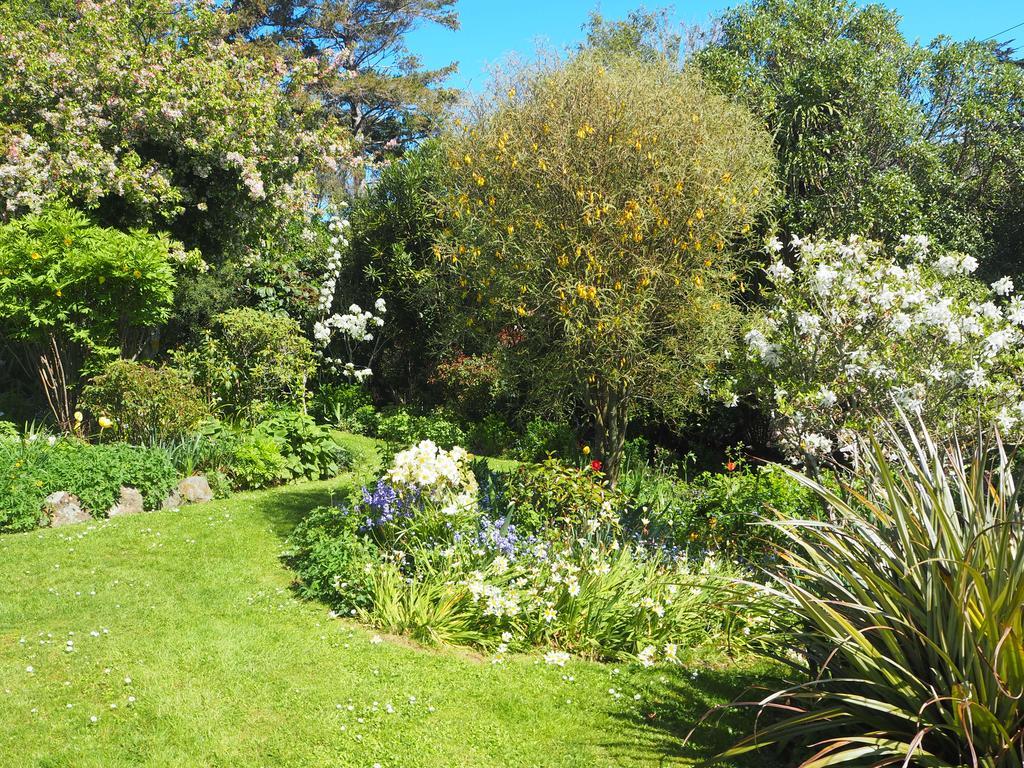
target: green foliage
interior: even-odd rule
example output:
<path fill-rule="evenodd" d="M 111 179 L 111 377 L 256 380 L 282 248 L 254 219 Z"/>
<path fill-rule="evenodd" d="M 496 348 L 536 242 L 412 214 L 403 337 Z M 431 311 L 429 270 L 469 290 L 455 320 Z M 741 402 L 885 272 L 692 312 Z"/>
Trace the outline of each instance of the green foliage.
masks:
<path fill-rule="evenodd" d="M 385 339 L 374 367 L 374 383 L 403 401 L 421 396 L 427 387 L 427 376 L 438 354 L 452 342 L 451 309 L 437 281 L 437 267 L 432 248 L 440 229 L 432 196 L 441 181 L 441 154 L 436 141 L 428 141 L 381 170 L 380 177 L 365 195 L 356 200 L 351 213 L 350 263 L 344 278 L 353 288 L 353 295 L 385 297 L 388 309 L 387 324 L 379 331 Z"/>
<path fill-rule="evenodd" d="M 214 328 L 196 347 L 177 349 L 173 356 L 176 365 L 189 373 L 193 381 L 210 401 L 230 414 L 255 421 L 274 405 L 299 403 L 305 396 L 307 381 L 315 369 L 312 347 L 295 321 L 285 316 L 272 314 L 249 308 L 230 310 L 216 317 Z"/>
<path fill-rule="evenodd" d="M 346 615 L 365 610 L 371 606 L 374 592 L 372 568 L 380 563 L 380 556 L 376 547 L 364 538 L 357 535 L 358 518 L 334 506 L 316 508 L 305 516 L 289 537 L 289 547 L 285 560 L 295 569 L 300 581 L 300 590 L 303 595 L 328 602 L 340 612 Z"/>
<path fill-rule="evenodd" d="M 55 415 L 63 429 L 70 430 L 81 370 L 96 369 L 104 359 L 138 351 L 151 329 L 165 322 L 169 314 L 175 282 L 171 261 L 176 247 L 165 235 L 156 236 L 137 230 L 127 233 L 95 226 L 80 212 L 58 203 L 39 212 L 0 225 L 0 331 L 15 344 L 15 351 L 24 358 L 26 370 L 36 369 Z"/>
<path fill-rule="evenodd" d="M 297 411 L 279 411 L 253 428 L 255 435 L 270 437 L 278 443 L 285 463 L 284 468 L 287 480 L 303 479 L 317 480 L 336 476 L 342 467 L 348 463 L 350 458 L 345 450 L 337 444 L 329 430 L 315 423 L 312 417 Z"/>
<path fill-rule="evenodd" d="M 407 635 L 421 643 L 433 645 L 486 646 L 487 634 L 479 625 L 472 594 L 467 587 L 431 577 L 411 579 L 393 564 L 385 563 L 371 571 L 373 598 L 371 606 L 360 614 L 364 619 L 388 632 Z"/>
<path fill-rule="evenodd" d="M 514 455 L 519 460 L 529 462 L 539 462 L 554 456 L 566 459 L 575 455 L 576 451 L 575 435 L 569 426 L 561 422 L 547 420 L 540 417 L 533 417 L 524 427 L 515 444 Z"/>
<path fill-rule="evenodd" d="M 599 11 L 591 11 L 588 20 L 583 29 L 587 33 L 585 44 L 581 49 L 589 49 L 612 59 L 623 56 L 637 57 L 650 62 L 662 62 L 677 63 L 682 47 L 682 36 L 670 25 L 670 11 L 666 7 L 651 11 L 641 8 L 627 12 L 626 19 L 612 20 L 603 17 Z"/>
<path fill-rule="evenodd" d="M 957 42 L 940 36 L 928 47 L 907 40 L 899 29 L 900 15 L 882 5 L 829 0 L 755 0 L 725 12 L 718 33 L 694 60 L 710 80 L 764 118 L 773 133 L 785 192 L 778 213 L 784 232 L 844 237 L 856 233 L 890 241 L 903 233 L 928 233 L 947 246 L 982 254 L 1005 250 L 1014 235 L 998 231 L 1020 196 L 1022 159 L 1021 124 L 1024 71 L 1008 60 L 995 42 Z"/>
<path fill-rule="evenodd" d="M 121 486 L 136 488 L 143 496 L 146 510 L 158 507 L 175 486 L 178 474 L 168 454 L 161 449 L 136 447 L 123 444 L 89 444 L 70 438 L 56 440 L 52 446 L 44 439 L 0 439 L 0 532 L 29 530 L 39 525 L 43 502 L 48 495 L 57 491 L 65 491 L 78 497 L 84 509 L 99 518 L 118 501 Z"/>
<path fill-rule="evenodd" d="M 340 430 L 357 434 L 364 434 L 372 427 L 376 416 L 371 395 L 364 386 L 356 384 L 328 384 L 319 388 L 314 396 L 313 405 L 314 412 L 321 421 L 331 424 Z"/>
<path fill-rule="evenodd" d="M 151 444 L 175 440 L 190 434 L 209 413 L 198 389 L 179 371 L 172 368 L 154 368 L 135 361 L 121 359 L 108 364 L 101 374 L 93 378 L 83 391 L 81 405 L 96 418 L 107 416 L 113 419 L 118 437 L 128 442 L 138 444 Z"/>
<path fill-rule="evenodd" d="M 270 487 L 282 483 L 291 476 L 284 456 L 281 442 L 267 435 L 252 433 L 242 433 L 232 440 L 228 462 L 227 471 L 235 487 L 244 490 Z"/>
<path fill-rule="evenodd" d="M 594 428 L 593 448 L 614 479 L 631 413 L 642 400 L 672 420 L 694 409 L 704 380 L 730 346 L 736 330 L 736 311 L 732 304 L 736 266 L 728 243 L 744 234 L 769 201 L 772 169 L 770 138 L 746 110 L 707 90 L 695 73 L 680 73 L 665 64 L 584 52 L 566 62 L 543 63 L 496 82 L 491 96 L 476 103 L 467 122 L 452 128 L 443 140 L 445 171 L 439 202 L 447 230 L 437 244 L 437 258 L 448 270 L 470 333 L 503 340 L 500 357 L 510 388 L 526 393 L 542 408 L 565 417 L 575 412 L 587 414 Z"/>
<path fill-rule="evenodd" d="M 764 725 L 724 757 L 785 741 L 804 751 L 805 765 L 903 763 L 916 766 L 962 766 L 968 764 L 1010 768 L 1021 764 L 1024 735 L 1024 614 L 1020 609 L 1024 586 L 1024 531 L 1014 467 L 998 443 L 980 435 L 976 454 L 964 455 L 956 445 L 944 449 L 925 434 L 904 443 L 894 431 L 885 444 L 895 446 L 891 460 L 877 441 L 863 447 L 857 479 L 866 490 L 840 495 L 805 477 L 794 476 L 829 505 L 830 521 L 779 521 L 776 525 L 787 541 L 783 557 L 789 568 L 776 574 L 774 586 L 806 627 L 805 644 L 810 675 L 785 690 L 786 708 L 777 707 L 778 693 L 762 700 L 759 706 L 771 708 L 778 720 Z"/>
<path fill-rule="evenodd" d="M 759 564 L 772 557 L 783 537 L 766 522 L 773 519 L 818 519 L 824 510 L 812 493 L 774 464 L 752 468 L 741 462 L 730 461 L 726 472 L 702 472 L 688 482 L 650 471 L 624 472 L 617 489 L 629 498 L 634 517 L 640 517 L 648 521 L 643 527 L 654 537 L 670 541 L 689 552 L 694 559 L 714 556 L 750 564 Z"/>
<path fill-rule="evenodd" d="M 467 438 L 469 447 L 476 453 L 486 456 L 496 457 L 506 455 L 516 443 L 517 437 L 516 433 L 503 417 L 496 413 L 489 413 L 481 419 L 470 423 Z"/>
<path fill-rule="evenodd" d="M 546 529 L 570 529 L 584 524 L 586 520 L 613 509 L 618 516 L 624 506 L 624 497 L 606 483 L 601 473 L 588 468 L 583 470 L 568 466 L 554 459 L 547 459 L 539 464 L 525 464 L 508 473 L 484 472 L 479 485 L 490 495 L 489 512 L 498 517 L 506 517 L 513 522 L 520 534 L 537 534 Z"/>
<path fill-rule="evenodd" d="M 448 415 L 443 412 L 416 413 L 413 409 L 398 407 L 387 410 L 378 415 L 374 424 L 372 434 L 386 442 L 390 451 L 398 451 L 423 440 L 431 440 L 439 446 L 446 449 L 466 442 L 466 435 L 462 428 Z"/>
<path fill-rule="evenodd" d="M 468 420 L 479 420 L 492 413 L 495 409 L 500 386 L 500 370 L 493 355 L 470 355 L 460 354 L 438 363 L 430 382 L 438 385 L 445 402 L 462 418 Z"/>

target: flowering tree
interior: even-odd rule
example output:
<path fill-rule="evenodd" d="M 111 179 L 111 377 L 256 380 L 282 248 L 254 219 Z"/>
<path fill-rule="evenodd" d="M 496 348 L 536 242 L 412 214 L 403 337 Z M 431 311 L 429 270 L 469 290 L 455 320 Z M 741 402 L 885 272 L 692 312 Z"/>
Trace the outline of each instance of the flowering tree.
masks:
<path fill-rule="evenodd" d="M 142 225 L 172 233 L 190 248 L 199 246 L 207 258 L 238 257 L 265 247 L 272 249 L 286 222 L 311 210 L 316 200 L 319 173 L 328 172 L 350 159 L 349 135 L 312 105 L 291 99 L 312 67 L 285 68 L 279 50 L 223 41 L 231 15 L 213 3 L 154 0 L 126 3 L 113 0 L 83 0 L 66 12 L 49 12 L 36 19 L 28 10 L 34 3 L 5 3 L 0 8 L 0 220 L 38 209 L 48 200 L 62 196 L 93 212 L 102 223 L 123 228 Z"/>
<path fill-rule="evenodd" d="M 461 296 L 467 324 L 502 334 L 507 375 L 543 405 L 584 411 L 593 423 L 595 452 L 615 479 L 631 412 L 642 402 L 673 419 L 691 408 L 701 380 L 713 369 L 737 327 L 730 302 L 733 275 L 728 240 L 746 231 L 766 201 L 771 165 L 769 140 L 744 110 L 706 91 L 694 75 L 676 73 L 665 64 L 584 52 L 572 60 L 516 72 L 444 139 L 449 169 L 440 201 L 447 229 L 436 248 Z"/>
<path fill-rule="evenodd" d="M 746 334 L 745 340 L 760 393 L 772 403 L 780 445 L 795 460 L 814 460 L 838 451 L 853 452 L 855 434 L 875 431 L 883 419 L 898 420 L 898 410 L 920 416 L 936 433 L 949 434 L 958 428 L 972 430 L 978 419 L 996 419 L 1009 438 L 1016 440 L 1024 433 L 1024 358 L 1019 345 L 1024 336 L 1024 301 L 1013 295 L 1013 281 L 1005 277 L 987 286 L 969 277 L 978 264 L 972 256 L 932 252 L 926 237 L 904 237 L 900 246 L 890 249 L 877 242 L 862 239 L 810 241 L 792 240 L 798 262 L 792 267 L 776 259 L 767 269 L 767 307 Z M 774 239 L 767 250 L 778 255 L 784 246 Z"/>
<path fill-rule="evenodd" d="M 336 293 L 343 266 L 343 251 L 348 245 L 349 220 L 334 217 L 328 225 L 331 233 L 327 270 L 319 294 L 320 317 L 314 325 L 313 331 L 315 348 L 332 373 L 341 372 L 345 377 L 360 383 L 367 381 L 372 374 L 371 364 L 380 348 L 381 338 L 378 330 L 384 326 L 384 316 L 387 310 L 384 298 L 377 298 L 374 304 L 374 311 L 364 310 L 357 304 L 351 304 L 347 311 L 331 313 L 336 300 Z M 336 340 L 344 349 L 344 357 L 331 356 L 331 346 Z M 359 365 L 356 360 L 360 352 L 364 353 Z"/>

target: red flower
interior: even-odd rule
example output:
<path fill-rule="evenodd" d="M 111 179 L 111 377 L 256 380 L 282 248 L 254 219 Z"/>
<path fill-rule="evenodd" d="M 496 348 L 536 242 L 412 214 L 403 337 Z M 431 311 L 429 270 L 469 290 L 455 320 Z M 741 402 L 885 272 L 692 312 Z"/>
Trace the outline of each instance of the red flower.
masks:
<path fill-rule="evenodd" d="M 602 462 L 598 460 L 592 460 L 590 463 L 590 468 L 596 472 L 601 470 L 603 466 Z"/>
<path fill-rule="evenodd" d="M 734 471 L 737 466 L 736 462 L 732 460 L 728 460 L 725 465 L 725 469 L 730 472 Z"/>

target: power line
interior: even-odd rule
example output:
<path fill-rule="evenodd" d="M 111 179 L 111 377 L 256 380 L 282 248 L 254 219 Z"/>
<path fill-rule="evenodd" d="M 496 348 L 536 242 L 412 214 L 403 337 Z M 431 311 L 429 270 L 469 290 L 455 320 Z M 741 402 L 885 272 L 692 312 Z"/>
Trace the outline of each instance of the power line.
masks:
<path fill-rule="evenodd" d="M 992 35 L 982 40 L 981 42 L 991 40 L 1007 32 L 1011 31 L 1020 27 L 1024 27 L 1024 20 L 1022 22 L 1003 30 Z"/>

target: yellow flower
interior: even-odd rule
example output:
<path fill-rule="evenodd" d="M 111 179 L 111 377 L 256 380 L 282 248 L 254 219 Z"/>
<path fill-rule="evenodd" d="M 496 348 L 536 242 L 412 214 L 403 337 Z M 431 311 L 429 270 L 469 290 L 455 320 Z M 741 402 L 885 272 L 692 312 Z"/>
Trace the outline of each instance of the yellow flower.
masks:
<path fill-rule="evenodd" d="M 101 430 L 113 427 L 114 423 L 111 419 L 105 416 L 103 416 L 98 419 L 98 423 L 101 429 Z"/>
<path fill-rule="evenodd" d="M 585 455 L 589 455 L 591 451 L 589 445 L 584 445 L 582 449 L 583 454 Z"/>
<path fill-rule="evenodd" d="M 82 422 L 84 417 L 81 411 L 76 411 L 74 414 L 74 419 L 76 423 L 80 423 Z"/>
<path fill-rule="evenodd" d="M 32 252 L 31 255 L 31 259 L 36 260 L 40 259 L 41 257 L 39 253 L 37 252 Z"/>
<path fill-rule="evenodd" d="M 142 274 L 140 270 L 136 269 L 133 274 L 135 278 L 141 278 Z"/>

